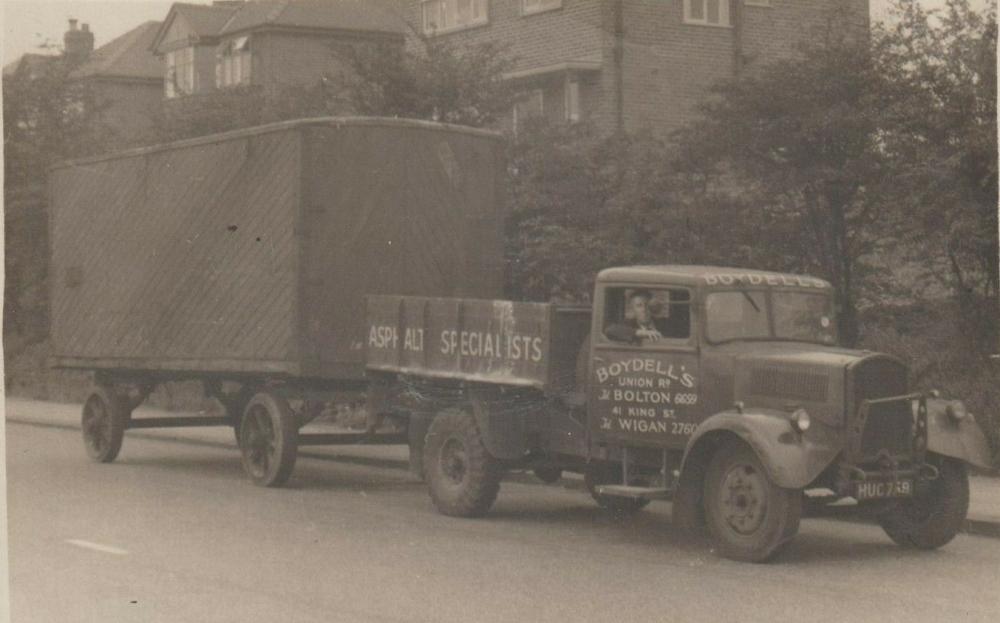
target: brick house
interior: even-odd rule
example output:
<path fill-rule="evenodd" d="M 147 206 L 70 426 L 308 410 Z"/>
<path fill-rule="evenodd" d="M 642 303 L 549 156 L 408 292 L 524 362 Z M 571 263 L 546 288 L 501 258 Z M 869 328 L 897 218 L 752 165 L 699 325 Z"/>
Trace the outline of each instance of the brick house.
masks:
<path fill-rule="evenodd" d="M 206 93 L 235 86 L 250 85 L 267 89 L 294 86 L 308 86 L 343 69 L 333 52 L 334 46 L 380 41 L 394 41 L 403 44 L 405 23 L 394 12 L 382 10 L 377 1 L 361 2 L 357 0 L 258 0 L 247 2 L 216 2 L 212 5 L 174 4 L 151 45 L 154 52 L 164 58 L 164 94 L 168 99 L 183 95 Z"/>
<path fill-rule="evenodd" d="M 88 82 L 99 106 L 102 121 L 123 138 L 141 136 L 151 125 L 150 113 L 159 107 L 162 89 L 162 73 L 159 61 L 148 49 L 160 23 L 151 20 L 127 32 L 90 53 L 84 54 L 70 75 L 71 79 Z M 71 53 L 71 46 L 67 44 L 66 51 Z"/>
<path fill-rule="evenodd" d="M 119 36 L 101 47 L 94 49 L 94 35 L 87 24 L 78 25 L 77 19 L 69 19 L 69 29 L 64 33 L 63 52 L 59 55 L 25 54 L 3 68 L 4 77 L 34 79 L 51 63 L 60 63 L 68 72 L 68 79 L 87 85 L 100 112 L 101 121 L 123 140 L 142 135 L 151 125 L 150 113 L 159 106 L 162 89 L 162 71 L 159 60 L 149 51 L 149 46 L 160 22 L 147 22 Z"/>
<path fill-rule="evenodd" d="M 752 65 L 788 53 L 799 39 L 832 17 L 834 9 L 846 2 L 853 11 L 849 27 L 868 28 L 868 0 L 399 0 L 404 18 L 426 37 L 447 37 L 462 43 L 498 42 L 507 44 L 517 66 L 507 77 L 518 82 L 525 95 L 511 113 L 515 128 L 520 117 L 540 114 L 551 120 L 572 121 L 587 118 L 606 130 L 670 132 L 691 118 L 695 105 L 704 97 L 710 85 Z"/>

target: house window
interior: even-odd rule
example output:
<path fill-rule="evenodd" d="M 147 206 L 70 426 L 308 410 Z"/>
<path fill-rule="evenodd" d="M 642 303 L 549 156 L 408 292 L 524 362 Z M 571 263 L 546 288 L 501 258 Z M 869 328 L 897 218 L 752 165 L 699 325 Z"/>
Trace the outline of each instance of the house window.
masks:
<path fill-rule="evenodd" d="M 684 0 L 684 19 L 685 23 L 730 27 L 730 0 Z"/>
<path fill-rule="evenodd" d="M 522 14 L 526 15 L 550 10 L 562 7 L 562 0 L 521 0 L 521 6 Z"/>
<path fill-rule="evenodd" d="M 194 93 L 195 88 L 194 47 L 188 47 L 167 52 L 166 57 L 165 92 L 166 97 L 170 98 Z"/>
<path fill-rule="evenodd" d="M 575 80 L 568 80 L 565 85 L 565 113 L 566 121 L 573 123 L 579 121 L 581 117 L 580 106 L 579 82 Z"/>
<path fill-rule="evenodd" d="M 221 88 L 250 83 L 251 68 L 252 64 L 249 37 L 245 36 L 225 42 L 219 46 L 216 56 L 216 87 Z"/>
<path fill-rule="evenodd" d="M 422 3 L 423 17 L 423 29 L 425 34 L 431 34 L 460 29 L 488 23 L 488 7 L 487 0 L 427 0 Z"/>

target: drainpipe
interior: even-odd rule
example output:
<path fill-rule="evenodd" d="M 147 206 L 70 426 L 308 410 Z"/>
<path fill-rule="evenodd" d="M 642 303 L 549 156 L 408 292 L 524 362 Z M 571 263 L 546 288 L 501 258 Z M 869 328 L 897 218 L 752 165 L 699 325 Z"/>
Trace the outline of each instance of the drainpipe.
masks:
<path fill-rule="evenodd" d="M 614 35 L 613 61 L 615 70 L 615 91 L 616 125 L 617 132 L 622 135 L 625 131 L 624 114 L 624 81 L 623 77 L 624 45 L 624 0 L 615 0 L 613 5 Z"/>
<path fill-rule="evenodd" d="M 733 66 L 734 76 L 739 76 L 743 69 L 744 64 L 743 43 L 743 35 L 744 27 L 743 18 L 744 0 L 731 0 L 730 10 L 732 23 L 733 37 Z"/>

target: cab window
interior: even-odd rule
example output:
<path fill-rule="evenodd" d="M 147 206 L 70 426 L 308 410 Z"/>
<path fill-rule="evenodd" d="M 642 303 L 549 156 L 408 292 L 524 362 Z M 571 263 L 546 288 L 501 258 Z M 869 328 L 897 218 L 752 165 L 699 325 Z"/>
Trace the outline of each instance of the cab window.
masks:
<path fill-rule="evenodd" d="M 608 288 L 605 294 L 604 324 L 603 329 L 604 336 L 610 341 L 642 346 L 654 345 L 665 340 L 687 340 L 691 334 L 691 294 L 689 290 L 678 288 Z"/>

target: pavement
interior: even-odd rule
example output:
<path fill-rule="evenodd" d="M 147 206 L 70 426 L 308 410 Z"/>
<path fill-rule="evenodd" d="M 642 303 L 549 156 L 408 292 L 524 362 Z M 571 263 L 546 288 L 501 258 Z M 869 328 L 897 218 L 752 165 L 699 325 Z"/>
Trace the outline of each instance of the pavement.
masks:
<path fill-rule="evenodd" d="M 404 446 L 375 446 L 351 445 L 300 448 L 299 456 L 303 457 L 385 469 L 408 470 L 408 448 Z M 970 479 L 970 505 L 964 532 L 976 535 L 1000 539 L 1000 477 L 972 475 Z M 7 397 L 5 403 L 7 421 L 59 429 L 79 430 L 80 405 Z M 213 447 L 233 447 L 235 442 L 232 430 L 226 426 L 205 428 L 145 429 L 127 432 L 123 447 L 127 449 L 129 438 L 160 440 Z M 170 412 L 144 406 L 134 412 L 134 418 L 175 416 L 199 414 Z M 506 479 L 527 484 L 543 484 L 528 473 L 512 473 Z M 315 422 L 307 425 L 301 432 L 329 432 L 334 429 L 330 424 Z M 583 488 L 582 480 L 575 475 L 569 474 L 563 477 L 563 485 L 572 488 Z M 854 519 L 855 515 L 838 512 L 841 508 L 832 509 L 830 516 Z"/>

